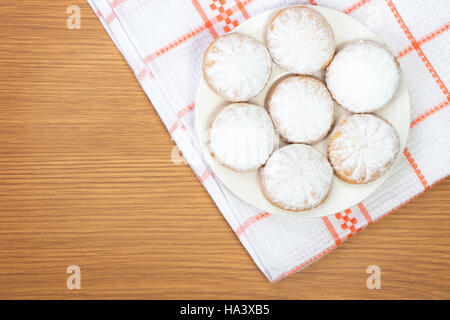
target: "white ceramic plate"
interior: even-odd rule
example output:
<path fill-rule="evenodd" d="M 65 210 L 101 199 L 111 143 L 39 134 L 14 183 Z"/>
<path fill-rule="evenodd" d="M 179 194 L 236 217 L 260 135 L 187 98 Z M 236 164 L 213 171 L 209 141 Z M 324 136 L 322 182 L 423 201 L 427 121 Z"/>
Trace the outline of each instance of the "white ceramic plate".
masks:
<path fill-rule="evenodd" d="M 195 116 L 197 135 L 206 161 L 210 164 L 216 175 L 229 190 L 246 202 L 264 211 L 275 214 L 303 217 L 319 217 L 345 210 L 365 199 L 384 183 L 390 174 L 391 170 L 373 182 L 365 185 L 356 185 L 345 183 L 334 175 L 331 191 L 326 201 L 321 205 L 311 210 L 300 212 L 292 212 L 281 209 L 271 204 L 264 196 L 260 186 L 259 170 L 246 173 L 239 173 L 227 168 L 213 160 L 210 155 L 208 144 L 209 136 L 209 126 L 214 116 L 229 103 L 211 90 L 202 77 L 199 86 L 195 106 Z M 324 7 L 314 6 L 313 8 L 325 16 L 332 27 L 338 50 L 343 44 L 353 40 L 371 40 L 383 43 L 371 30 L 356 20 L 340 12 Z M 377 114 L 391 123 L 397 130 L 400 136 L 401 150 L 405 147 L 410 124 L 410 105 L 408 91 L 403 80 L 399 90 L 393 102 Z M 279 9 L 275 9 L 260 14 L 246 21 L 232 31 L 247 35 L 265 44 L 265 30 L 271 18 Z M 274 64 L 271 78 L 264 91 L 249 101 L 265 108 L 264 102 L 267 93 L 273 82 L 288 72 Z M 327 138 L 314 147 L 326 155 Z M 337 124 L 348 114 L 336 104 L 338 115 Z M 323 79 L 324 71 L 315 74 L 316 77 Z"/>

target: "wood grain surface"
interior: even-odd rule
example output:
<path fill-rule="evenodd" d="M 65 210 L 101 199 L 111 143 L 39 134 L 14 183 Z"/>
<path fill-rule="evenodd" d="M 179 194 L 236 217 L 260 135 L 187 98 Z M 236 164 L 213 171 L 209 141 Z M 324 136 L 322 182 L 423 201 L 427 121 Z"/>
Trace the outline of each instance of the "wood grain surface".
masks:
<path fill-rule="evenodd" d="M 261 299 L 436 298 L 450 298 L 450 179 L 445 180 L 406 206 L 378 222 L 342 245 L 328 256 L 301 272 L 276 284 L 270 284 L 260 272 L 189 167 L 173 164 L 170 157 L 174 144 L 151 104 L 141 89 L 132 72 L 84 0 L 23 0 L 19 1 L 1 1 L 0 28 L 0 298 L 70 299 L 95 298 Z M 66 29 L 66 7 L 77 3 L 82 9 L 81 30 Z M 381 267 L 382 290 L 366 289 L 366 268 L 373 263 Z M 81 290 L 67 290 L 66 285 L 66 267 L 77 264 L 81 269 Z"/>

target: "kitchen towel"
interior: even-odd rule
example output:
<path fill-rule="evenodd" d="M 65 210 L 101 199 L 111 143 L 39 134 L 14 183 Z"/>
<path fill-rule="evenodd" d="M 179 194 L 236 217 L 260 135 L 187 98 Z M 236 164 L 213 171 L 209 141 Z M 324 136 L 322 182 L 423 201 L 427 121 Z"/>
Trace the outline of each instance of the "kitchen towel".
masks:
<path fill-rule="evenodd" d="M 425 191 L 450 174 L 450 116 L 448 83 L 450 76 L 450 35 L 449 30 L 450 2 L 437 0 L 374 0 L 304 1 L 268 0 L 87 0 L 106 30 L 129 64 L 181 152 L 213 199 L 235 233 L 266 277 L 271 281 L 277 281 L 302 269 L 327 254 L 348 238 Z M 411 104 L 411 127 L 408 143 L 390 177 L 378 191 L 359 204 L 342 212 L 337 212 L 323 218 L 305 219 L 272 215 L 252 207 L 229 192 L 214 175 L 203 160 L 194 129 L 194 102 L 198 83 L 201 76 L 201 64 L 204 51 L 213 39 L 231 30 L 245 20 L 266 10 L 294 4 L 321 5 L 339 10 L 357 19 L 376 32 L 397 56 L 410 92 Z"/>

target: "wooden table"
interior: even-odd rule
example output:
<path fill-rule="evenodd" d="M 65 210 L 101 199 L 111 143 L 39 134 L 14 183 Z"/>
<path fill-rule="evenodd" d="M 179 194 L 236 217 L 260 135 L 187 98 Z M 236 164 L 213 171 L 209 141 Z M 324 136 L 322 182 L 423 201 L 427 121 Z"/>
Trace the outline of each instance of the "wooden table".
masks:
<path fill-rule="evenodd" d="M 327 257 L 298 274 L 276 284 L 270 284 L 255 265 L 189 167 L 173 164 L 170 157 L 174 143 L 129 68 L 89 7 L 83 0 L 23 0 L 2 2 L 0 20 L 0 298 L 170 298 L 193 299 L 228 298 L 232 299 L 371 298 L 450 298 L 450 179 L 445 180 L 411 203 L 373 225 L 344 244 Z M 382 272 L 382 290 L 366 289 L 366 267 L 373 264 L 380 265 Z M 66 7 L 77 3 L 82 9 L 82 30 L 67 30 Z M 67 290 L 66 285 L 66 267 L 77 264 L 81 269 L 81 290 Z"/>

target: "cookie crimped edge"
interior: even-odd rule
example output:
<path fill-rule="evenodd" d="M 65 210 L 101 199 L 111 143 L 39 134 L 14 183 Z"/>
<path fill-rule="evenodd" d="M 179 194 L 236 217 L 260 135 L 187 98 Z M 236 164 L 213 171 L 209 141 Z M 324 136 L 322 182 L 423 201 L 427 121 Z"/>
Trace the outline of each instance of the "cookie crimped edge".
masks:
<path fill-rule="evenodd" d="M 244 103 L 260 94 L 267 86 L 270 81 L 272 75 L 273 69 L 273 59 L 267 46 L 261 42 L 253 38 L 237 32 L 233 32 L 231 33 L 225 34 L 215 39 L 210 43 L 205 52 L 203 56 L 202 65 L 202 71 L 203 77 L 206 83 L 211 90 L 218 95 L 224 99 L 230 102 L 235 103 Z M 210 79 L 206 73 L 207 66 L 205 66 L 206 62 L 206 57 L 209 53 L 212 48 L 217 41 L 225 37 L 231 36 L 232 35 L 236 35 L 254 40 L 260 44 L 268 51 L 271 61 L 269 74 L 264 86 L 262 88 L 258 93 L 250 97 L 246 100 L 240 100 L 232 99 L 221 93 L 210 83 Z"/>
<path fill-rule="evenodd" d="M 314 206 L 309 206 L 301 209 L 297 209 L 287 208 L 287 206 L 284 206 L 280 203 L 273 200 L 268 194 L 267 190 L 264 185 L 263 181 L 265 165 L 263 165 L 260 169 L 259 177 L 260 177 L 259 181 L 262 192 L 267 201 L 280 209 L 292 212 L 302 212 L 311 210 L 323 204 L 328 198 L 329 194 L 330 194 L 333 183 L 333 177 L 330 184 L 326 195 L 321 202 Z M 324 160 L 329 163 L 328 159 L 323 154 L 316 150 L 316 151 L 320 153 Z M 333 175 L 334 171 L 330 163 L 330 165 L 333 171 L 332 174 Z"/>

